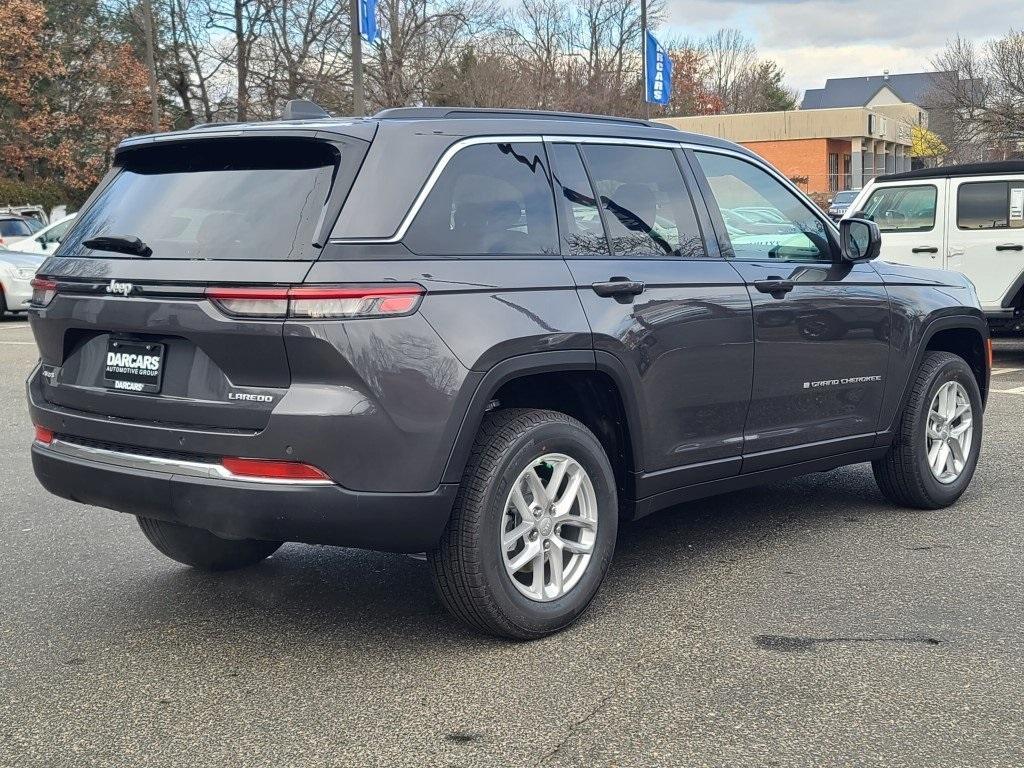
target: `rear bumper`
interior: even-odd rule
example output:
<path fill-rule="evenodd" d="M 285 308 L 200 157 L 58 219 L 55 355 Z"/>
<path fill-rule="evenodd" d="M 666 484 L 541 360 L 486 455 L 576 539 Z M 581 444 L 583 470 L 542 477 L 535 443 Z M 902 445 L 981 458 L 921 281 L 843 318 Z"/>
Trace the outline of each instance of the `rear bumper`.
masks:
<path fill-rule="evenodd" d="M 51 493 L 69 500 L 206 529 L 224 537 L 303 542 L 398 552 L 423 552 L 436 547 L 451 512 L 457 486 L 446 483 L 427 493 L 375 493 L 350 491 L 334 484 L 283 483 L 204 477 L 191 466 L 174 467 L 170 461 L 161 469 L 143 469 L 126 454 L 123 462 L 114 454 L 89 458 L 64 454 L 56 443 L 52 448 L 37 442 L 32 445 L 33 470 L 41 484 Z"/>

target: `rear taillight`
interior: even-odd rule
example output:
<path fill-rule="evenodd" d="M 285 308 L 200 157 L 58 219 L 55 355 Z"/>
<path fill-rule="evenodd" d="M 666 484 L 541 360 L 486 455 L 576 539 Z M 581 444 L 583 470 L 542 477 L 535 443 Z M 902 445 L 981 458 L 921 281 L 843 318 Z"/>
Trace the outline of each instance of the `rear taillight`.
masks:
<path fill-rule="evenodd" d="M 35 440 L 41 444 L 48 445 L 54 440 L 54 432 L 51 430 L 35 424 Z"/>
<path fill-rule="evenodd" d="M 292 481 L 326 483 L 331 481 L 328 475 L 319 469 L 311 465 L 298 462 L 229 457 L 221 459 L 221 464 L 235 476 L 247 478 L 280 481 Z"/>
<path fill-rule="evenodd" d="M 57 295 L 58 284 L 54 281 L 38 277 L 32 279 L 30 283 L 32 290 L 31 305 L 39 307 L 46 307 L 53 299 Z"/>
<path fill-rule="evenodd" d="M 287 288 L 237 287 L 211 287 L 206 290 L 206 296 L 224 311 L 235 316 L 258 318 L 283 318 L 287 317 L 316 319 L 400 316 L 415 313 L 425 291 L 421 286 L 413 284 L 390 284 L 383 286 L 320 286 L 306 285 Z"/>

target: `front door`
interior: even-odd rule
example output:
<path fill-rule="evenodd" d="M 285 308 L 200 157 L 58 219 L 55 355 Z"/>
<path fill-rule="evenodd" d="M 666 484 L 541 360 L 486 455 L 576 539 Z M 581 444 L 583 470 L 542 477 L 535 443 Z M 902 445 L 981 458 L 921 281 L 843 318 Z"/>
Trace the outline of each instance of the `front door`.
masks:
<path fill-rule="evenodd" d="M 834 229 L 777 176 L 758 163 L 729 154 L 698 150 L 693 155 L 706 180 L 705 189 L 720 214 L 720 240 L 729 243 L 731 262 L 744 279 L 752 302 L 755 342 L 754 378 L 750 409 L 745 423 L 744 473 L 872 446 L 884 390 L 889 350 L 889 302 L 880 278 L 869 264 L 852 265 L 840 259 Z"/>
<path fill-rule="evenodd" d="M 876 186 L 862 207 L 865 217 L 875 221 L 882 234 L 881 258 L 890 262 L 934 268 L 946 268 L 944 239 L 947 215 L 945 201 L 946 179 L 919 181 Z"/>
<path fill-rule="evenodd" d="M 948 239 L 950 255 L 957 254 L 962 263 L 957 269 L 967 275 L 975 285 L 983 306 L 990 310 L 999 307 L 1010 290 L 1024 270 L 1024 175 L 989 177 L 978 180 L 952 179 L 951 197 L 955 202 L 955 214 L 949 222 Z"/>
<path fill-rule="evenodd" d="M 637 457 L 637 497 L 643 498 L 686 484 L 738 474 L 740 468 L 744 422 L 750 396 L 753 362 L 751 301 L 742 280 L 726 261 L 710 257 L 691 195 L 682 172 L 681 155 L 673 148 L 555 141 L 549 145 L 560 209 L 563 253 L 576 282 L 578 295 L 591 325 L 598 362 L 612 357 L 630 379 L 629 389 L 636 394 L 642 429 L 643 457 Z M 705 227 L 711 227 L 705 208 L 701 213 Z"/>

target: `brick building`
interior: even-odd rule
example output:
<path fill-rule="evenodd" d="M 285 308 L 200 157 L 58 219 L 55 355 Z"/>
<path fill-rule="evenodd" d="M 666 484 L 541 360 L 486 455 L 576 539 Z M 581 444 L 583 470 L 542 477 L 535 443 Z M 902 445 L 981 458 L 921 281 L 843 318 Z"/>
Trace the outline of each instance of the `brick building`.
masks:
<path fill-rule="evenodd" d="M 916 125 L 927 127 L 927 113 L 912 103 L 898 103 L 870 108 L 862 107 L 667 118 L 658 120 L 683 130 L 720 137 L 743 145 L 762 156 L 808 193 L 827 195 L 840 190 L 860 188 L 876 175 L 911 170 L 912 129 Z"/>

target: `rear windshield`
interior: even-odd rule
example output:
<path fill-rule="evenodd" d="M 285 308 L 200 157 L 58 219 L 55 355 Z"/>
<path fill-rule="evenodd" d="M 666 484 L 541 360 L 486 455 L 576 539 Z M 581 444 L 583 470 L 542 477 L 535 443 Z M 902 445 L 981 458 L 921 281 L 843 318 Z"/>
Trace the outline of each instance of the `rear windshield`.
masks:
<path fill-rule="evenodd" d="M 849 204 L 855 199 L 857 192 L 853 191 L 837 192 L 833 198 L 833 204 Z"/>
<path fill-rule="evenodd" d="M 61 254 L 109 258 L 123 255 L 115 252 L 87 249 L 81 243 L 99 235 L 138 237 L 152 250 L 152 258 L 203 260 L 311 260 L 317 255 L 312 242 L 341 155 L 335 146 L 301 139 L 235 139 L 227 141 L 191 142 L 132 151 L 125 155 L 122 170 L 78 219 L 61 249 Z"/>
<path fill-rule="evenodd" d="M 18 219 L 0 219 L 0 236 L 18 237 L 31 235 L 32 231 L 26 221 Z"/>

